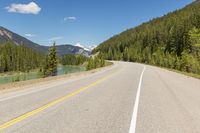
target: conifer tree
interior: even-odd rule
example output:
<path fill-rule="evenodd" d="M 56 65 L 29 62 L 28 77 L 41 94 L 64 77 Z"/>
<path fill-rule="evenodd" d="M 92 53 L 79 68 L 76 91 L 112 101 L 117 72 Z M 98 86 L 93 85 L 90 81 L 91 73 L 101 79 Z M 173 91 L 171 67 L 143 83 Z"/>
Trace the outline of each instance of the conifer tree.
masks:
<path fill-rule="evenodd" d="M 55 42 L 54 44 L 53 42 L 53 46 L 49 48 L 48 55 L 46 57 L 43 69 L 44 76 L 55 76 L 57 73 L 57 55 Z"/>

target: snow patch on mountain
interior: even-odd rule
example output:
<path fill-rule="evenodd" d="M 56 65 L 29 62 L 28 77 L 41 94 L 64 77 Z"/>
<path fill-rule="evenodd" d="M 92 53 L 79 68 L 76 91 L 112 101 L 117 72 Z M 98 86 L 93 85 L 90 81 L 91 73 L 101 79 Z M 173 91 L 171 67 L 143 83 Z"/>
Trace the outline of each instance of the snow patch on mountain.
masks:
<path fill-rule="evenodd" d="M 91 51 L 98 46 L 95 45 L 87 46 L 82 45 L 79 43 L 78 42 L 75 46 L 82 48 L 86 51 Z"/>
<path fill-rule="evenodd" d="M 3 36 L 8 37 L 6 38 L 12 39 L 12 34 L 9 32 L 5 30 L 1 29 L 0 30 L 0 35 Z"/>

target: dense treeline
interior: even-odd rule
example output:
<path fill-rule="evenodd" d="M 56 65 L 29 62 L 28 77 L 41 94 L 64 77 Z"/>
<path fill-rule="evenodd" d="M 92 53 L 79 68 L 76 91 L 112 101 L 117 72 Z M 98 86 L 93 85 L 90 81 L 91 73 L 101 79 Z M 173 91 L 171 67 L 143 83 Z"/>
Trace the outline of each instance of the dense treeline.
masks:
<path fill-rule="evenodd" d="M 198 1 L 182 9 L 166 15 L 160 18 L 154 19 L 135 28 L 126 31 L 120 34 L 115 36 L 101 44 L 93 52 L 99 51 L 101 56 L 107 59 L 112 60 L 120 60 L 146 63 L 159 66 L 166 67 L 183 71 L 196 73 L 200 74 L 200 2 Z"/>
<path fill-rule="evenodd" d="M 91 57 L 88 61 L 86 69 L 89 70 L 95 69 L 98 68 L 106 66 L 105 65 L 105 60 L 99 56 L 94 56 L 96 57 Z"/>
<path fill-rule="evenodd" d="M 86 70 L 90 70 L 105 66 L 105 60 L 99 56 L 89 57 L 91 58 L 81 55 L 73 55 L 69 54 L 67 55 L 63 55 L 65 56 L 61 57 L 60 63 L 63 65 L 82 65 L 87 64 L 86 66 Z"/>
<path fill-rule="evenodd" d="M 89 59 L 85 56 L 81 55 L 76 55 L 68 54 L 63 56 L 62 56 L 60 60 L 60 63 L 63 65 L 81 65 Z"/>
<path fill-rule="evenodd" d="M 62 57 L 58 57 L 57 55 L 57 51 L 55 43 L 54 43 L 52 47 L 50 47 L 48 52 L 46 55 L 38 52 L 32 49 L 26 47 L 22 45 L 17 45 L 12 42 L 8 42 L 0 45 L 0 73 L 7 72 L 28 72 L 33 69 L 38 69 L 40 73 L 38 73 L 45 77 L 49 76 L 53 76 L 57 75 L 57 68 L 58 64 L 65 65 L 82 65 L 87 64 L 87 70 L 96 69 L 94 68 L 102 67 L 105 65 L 105 61 L 97 56 L 93 58 L 93 57 L 89 58 L 82 55 L 65 55 Z M 18 77 L 16 81 L 20 80 L 19 79 Z"/>
<path fill-rule="evenodd" d="M 41 66 L 42 64 L 43 58 L 44 60 L 44 55 L 33 50 L 29 48 L 27 48 L 21 45 L 16 45 L 11 42 L 8 42 L 4 44 L 0 44 L 0 70 L 1 74 L 3 72 L 15 71 L 28 72 L 32 69 L 35 69 Z"/>

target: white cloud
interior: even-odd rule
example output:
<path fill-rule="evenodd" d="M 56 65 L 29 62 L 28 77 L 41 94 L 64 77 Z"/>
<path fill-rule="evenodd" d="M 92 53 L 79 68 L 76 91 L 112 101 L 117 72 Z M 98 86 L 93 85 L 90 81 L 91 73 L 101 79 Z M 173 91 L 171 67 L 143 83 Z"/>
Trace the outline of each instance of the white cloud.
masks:
<path fill-rule="evenodd" d="M 28 37 L 32 37 L 36 36 L 36 35 L 28 33 L 24 35 Z"/>
<path fill-rule="evenodd" d="M 68 16 L 70 17 L 66 17 L 65 16 L 64 21 L 70 20 L 74 21 L 78 19 L 77 18 L 73 16 Z"/>
<path fill-rule="evenodd" d="M 60 40 L 64 38 L 63 36 L 56 36 L 58 37 L 53 37 L 47 40 L 51 41 Z"/>
<path fill-rule="evenodd" d="M 35 14 L 35 15 L 39 13 L 41 10 L 41 9 L 35 2 L 31 2 L 27 4 L 16 4 L 14 3 L 9 6 L 5 7 L 5 10 L 6 8 L 8 12 L 15 13 L 30 14 Z"/>

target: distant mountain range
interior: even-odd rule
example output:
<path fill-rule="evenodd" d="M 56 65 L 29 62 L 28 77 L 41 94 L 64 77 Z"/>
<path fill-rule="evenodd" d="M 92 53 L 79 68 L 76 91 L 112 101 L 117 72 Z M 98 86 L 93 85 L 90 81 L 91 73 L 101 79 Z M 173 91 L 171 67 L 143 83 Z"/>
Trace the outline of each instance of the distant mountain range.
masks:
<path fill-rule="evenodd" d="M 74 46 L 80 47 L 87 51 L 91 51 L 97 47 L 96 45 L 92 45 L 87 47 L 82 45 L 78 43 Z"/>
<path fill-rule="evenodd" d="M 26 47 L 30 48 L 42 53 L 47 53 L 49 48 L 49 46 L 46 46 L 40 45 L 29 40 L 24 37 L 21 36 L 3 27 L 0 27 L 0 44 L 2 44 L 6 42 L 11 41 L 13 42 L 17 45 L 22 45 Z M 87 56 L 89 56 L 91 54 L 91 50 L 93 49 L 88 49 L 84 47 L 80 46 L 76 46 L 68 44 L 64 44 L 60 45 L 57 45 L 57 51 L 58 55 L 72 54 L 81 54 Z"/>

